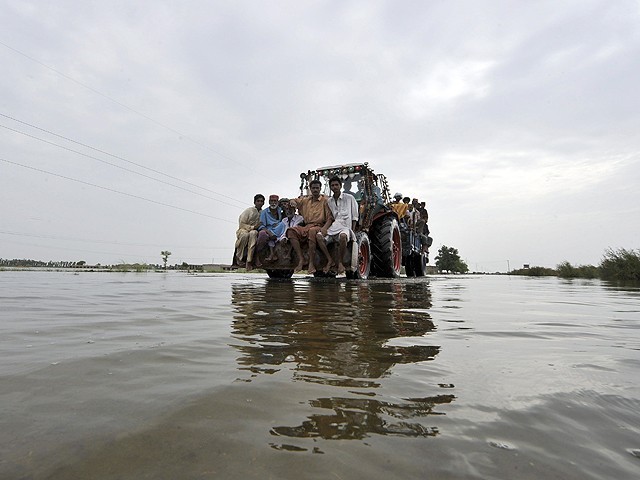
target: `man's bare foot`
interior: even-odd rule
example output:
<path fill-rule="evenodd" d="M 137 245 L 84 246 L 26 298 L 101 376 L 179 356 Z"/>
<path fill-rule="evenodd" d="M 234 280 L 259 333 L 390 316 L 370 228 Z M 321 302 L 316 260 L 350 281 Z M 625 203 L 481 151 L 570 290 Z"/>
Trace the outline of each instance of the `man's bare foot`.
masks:
<path fill-rule="evenodd" d="M 316 265 L 310 264 L 308 268 L 309 275 L 310 274 L 314 274 L 317 270 L 315 266 Z"/>
<path fill-rule="evenodd" d="M 294 272 L 297 273 L 303 270 L 304 266 L 303 263 L 300 263 L 295 267 Z"/>
<path fill-rule="evenodd" d="M 267 262 L 271 262 L 275 260 L 275 258 L 273 258 L 270 254 L 269 256 L 265 258 L 266 263 Z"/>
<path fill-rule="evenodd" d="M 245 267 L 247 271 L 251 271 L 253 268 L 253 264 L 252 266 L 251 262 L 247 261 Z"/>
<path fill-rule="evenodd" d="M 326 266 L 323 268 L 323 272 L 326 273 L 327 273 L 333 269 L 336 265 L 335 266 L 335 262 L 331 261 L 332 262 L 328 262 Z"/>
<path fill-rule="evenodd" d="M 345 268 L 343 264 L 339 262 L 337 272 L 338 274 L 342 274 L 345 273 Z"/>

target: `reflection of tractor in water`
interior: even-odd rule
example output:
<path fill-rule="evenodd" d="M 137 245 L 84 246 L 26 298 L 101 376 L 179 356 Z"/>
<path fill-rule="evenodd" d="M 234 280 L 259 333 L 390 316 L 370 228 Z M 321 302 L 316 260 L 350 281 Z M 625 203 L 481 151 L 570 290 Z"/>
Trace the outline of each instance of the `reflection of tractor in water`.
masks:
<path fill-rule="evenodd" d="M 325 167 L 301 173 L 300 195 L 306 195 L 309 191 L 309 182 L 316 179 L 323 181 L 325 195 L 330 196 L 329 179 L 336 175 L 342 179 L 344 192 L 355 196 L 360 210 L 360 217 L 356 227 L 356 241 L 351 242 L 342 263 L 347 267 L 346 276 L 351 279 L 365 279 L 371 276 L 391 278 L 399 276 L 403 265 L 408 276 L 424 276 L 428 259 L 428 251 L 419 234 L 387 206 L 390 200 L 389 188 L 385 175 L 375 174 L 367 163 Z M 270 277 L 277 278 L 290 278 L 297 261 L 286 250 L 291 246 L 278 242 L 276 249 L 278 259 L 274 262 L 266 262 L 266 252 L 257 252 L 264 267 Z M 321 270 L 326 263 L 325 257 L 316 252 L 316 276 L 326 276 Z M 327 246 L 334 257 L 338 250 L 337 245 L 333 243 Z M 303 249 L 304 263 L 308 262 L 307 249 Z"/>

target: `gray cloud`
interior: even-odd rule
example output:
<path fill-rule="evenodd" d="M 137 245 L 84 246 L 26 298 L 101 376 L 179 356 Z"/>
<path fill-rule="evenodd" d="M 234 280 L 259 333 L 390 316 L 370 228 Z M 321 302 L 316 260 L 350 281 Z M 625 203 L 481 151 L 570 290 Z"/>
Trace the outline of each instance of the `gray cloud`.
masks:
<path fill-rule="evenodd" d="M 255 192 L 295 194 L 300 170 L 342 162 L 366 161 L 389 177 L 392 188 L 428 201 L 434 243 L 457 246 L 473 268 L 505 270 L 507 261 L 552 266 L 565 259 L 575 263 L 596 263 L 607 246 L 638 247 L 638 178 L 638 103 L 639 9 L 636 2 L 576 1 L 572 2 L 272 2 L 266 3 L 192 2 L 182 5 L 158 2 L 52 3 L 6 1 L 1 8 L 7 26 L 0 37 L 0 59 L 6 67 L 0 80 L 0 112 L 209 189 L 199 191 L 226 204 L 173 188 L 0 128 L 2 158 L 196 212 L 173 209 L 0 161 L 3 231 L 0 235 L 0 257 L 61 258 L 76 256 L 108 264 L 117 260 L 159 262 L 159 244 L 175 252 L 172 261 L 230 261 L 237 215 Z M 59 143 L 58 139 L 0 116 L 0 124 Z"/>

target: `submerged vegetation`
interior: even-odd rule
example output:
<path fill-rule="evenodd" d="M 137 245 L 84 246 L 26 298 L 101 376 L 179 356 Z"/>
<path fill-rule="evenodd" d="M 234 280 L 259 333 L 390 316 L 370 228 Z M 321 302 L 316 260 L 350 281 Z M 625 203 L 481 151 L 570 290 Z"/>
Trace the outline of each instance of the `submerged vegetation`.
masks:
<path fill-rule="evenodd" d="M 600 277 L 609 280 L 634 281 L 640 281 L 640 250 L 632 250 L 620 249 L 616 251 L 608 248 L 600 265 Z"/>
<path fill-rule="evenodd" d="M 113 266 L 111 268 L 112 271 L 123 272 L 145 272 L 154 268 L 145 263 L 135 263 L 131 264 L 125 263 L 121 263 Z"/>
<path fill-rule="evenodd" d="M 511 271 L 508 273 L 512 275 L 532 276 L 536 277 L 547 276 L 556 276 L 556 270 L 549 268 L 537 266 L 532 266 L 534 267 L 520 269 Z"/>
<path fill-rule="evenodd" d="M 564 261 L 556 267 L 557 276 L 564 278 L 586 278 L 588 279 L 597 278 L 600 276 L 598 267 L 591 265 L 581 265 L 575 266 L 571 265 L 568 261 Z"/>
<path fill-rule="evenodd" d="M 640 281 L 640 250 L 626 249 L 621 248 L 617 250 L 607 249 L 602 260 L 598 266 L 590 265 L 579 265 L 575 266 L 567 261 L 562 262 L 553 269 L 542 267 L 535 267 L 527 268 L 511 271 L 510 274 L 515 275 L 538 276 L 557 276 L 563 278 L 583 278 L 587 279 L 600 278 L 605 280 L 620 281 Z"/>

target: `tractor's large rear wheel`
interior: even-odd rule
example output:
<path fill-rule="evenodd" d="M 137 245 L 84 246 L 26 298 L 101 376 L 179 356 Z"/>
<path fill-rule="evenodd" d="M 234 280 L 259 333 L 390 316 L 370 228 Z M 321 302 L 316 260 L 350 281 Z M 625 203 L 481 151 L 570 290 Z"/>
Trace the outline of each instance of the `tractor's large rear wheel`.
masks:
<path fill-rule="evenodd" d="M 371 247 L 369 238 L 365 232 L 358 232 L 356 235 L 358 257 L 355 261 L 357 261 L 355 271 L 347 270 L 346 275 L 348 279 L 367 279 L 370 273 L 372 257 L 371 252 Z"/>
<path fill-rule="evenodd" d="M 379 277 L 394 278 L 400 276 L 402 257 L 402 246 L 400 230 L 396 218 L 391 216 L 387 216 L 380 219 L 375 223 L 370 231 L 372 256 L 372 274 Z"/>

